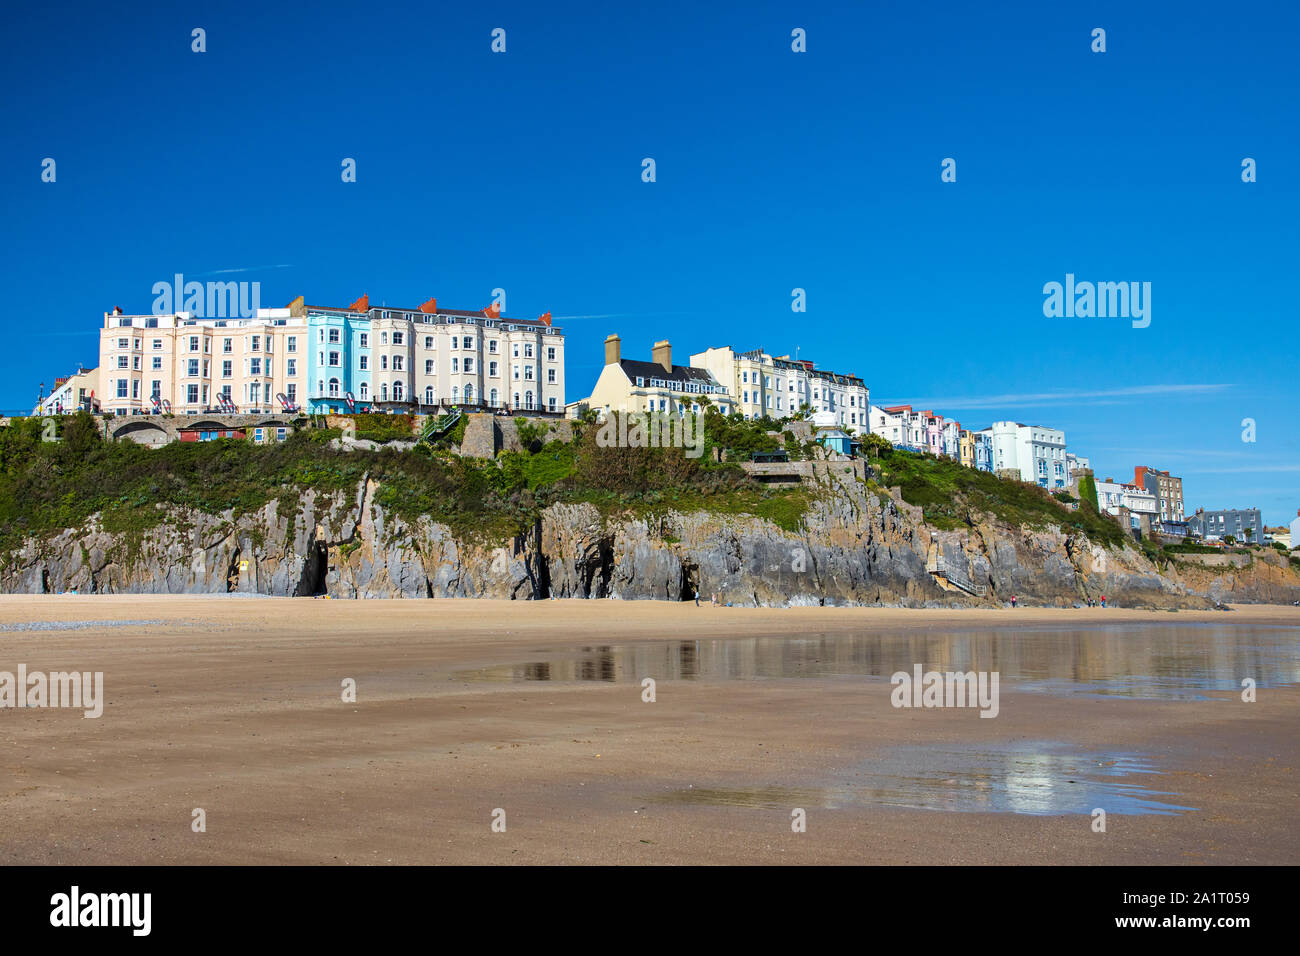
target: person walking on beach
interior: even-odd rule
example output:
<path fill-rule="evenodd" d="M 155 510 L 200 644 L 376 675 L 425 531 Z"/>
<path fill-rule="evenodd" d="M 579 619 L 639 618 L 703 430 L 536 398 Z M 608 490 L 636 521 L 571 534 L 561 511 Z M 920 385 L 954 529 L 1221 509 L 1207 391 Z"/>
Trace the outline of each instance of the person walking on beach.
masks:
<path fill-rule="evenodd" d="M 1106 606 L 1106 599 L 1105 595 L 1101 595 L 1101 607 L 1104 609 Z"/>
<path fill-rule="evenodd" d="M 1015 608 L 1017 605 L 1017 598 L 1013 595 L 1010 600 L 1012 608 Z"/>

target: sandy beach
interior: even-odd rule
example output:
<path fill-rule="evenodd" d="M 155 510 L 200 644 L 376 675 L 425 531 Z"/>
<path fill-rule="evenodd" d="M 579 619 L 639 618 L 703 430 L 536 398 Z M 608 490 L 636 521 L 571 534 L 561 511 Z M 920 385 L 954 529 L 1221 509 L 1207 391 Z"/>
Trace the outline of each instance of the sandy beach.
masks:
<path fill-rule="evenodd" d="M 103 671 L 106 703 L 98 720 L 71 709 L 0 709 L 0 862 L 69 864 L 788 863 L 1287 864 L 1300 859 L 1293 813 L 1300 799 L 1300 694 L 1293 682 L 1263 682 L 1253 704 L 1226 688 L 1170 699 L 1043 690 L 1032 661 L 994 661 L 1028 676 L 1003 680 L 999 716 L 985 721 L 973 709 L 896 709 L 885 677 L 825 662 L 850 637 L 856 662 L 879 636 L 930 666 L 963 634 L 1063 631 L 1069 639 L 1045 665 L 1075 684 L 1098 670 L 1096 646 L 1112 661 L 1137 640 L 1129 626 L 1177 630 L 1179 642 L 1213 653 L 1231 631 L 1257 629 L 1294 653 L 1300 608 L 1256 606 L 1225 612 L 1036 609 L 935 611 L 837 608 L 744 609 L 647 602 L 348 601 L 157 596 L 0 596 L 0 669 Z M 1089 814 L 926 809 L 864 798 L 862 780 L 915 752 L 1022 752 L 1029 745 L 1106 765 L 1138 754 L 1130 781 L 1187 810 L 1173 814 L 1110 812 L 1105 833 L 1094 832 Z M 1217 663 L 1218 673 L 1252 675 L 1262 655 L 1245 643 Z M 822 642 L 788 653 L 781 643 L 815 636 Z M 1144 657 L 1165 667 L 1165 636 Z M 1098 632 L 1110 643 L 1074 642 L 1073 632 Z M 807 832 L 791 832 L 795 808 L 806 811 Z M 656 679 L 654 702 L 642 700 L 645 676 Z M 190 828 L 195 808 L 204 810 L 206 832 Z M 1032 649 L 1035 636 L 1012 637 L 1010 647 Z M 356 683 L 356 702 L 341 699 L 348 678 Z M 497 809 L 504 810 L 505 832 L 491 828 Z"/>

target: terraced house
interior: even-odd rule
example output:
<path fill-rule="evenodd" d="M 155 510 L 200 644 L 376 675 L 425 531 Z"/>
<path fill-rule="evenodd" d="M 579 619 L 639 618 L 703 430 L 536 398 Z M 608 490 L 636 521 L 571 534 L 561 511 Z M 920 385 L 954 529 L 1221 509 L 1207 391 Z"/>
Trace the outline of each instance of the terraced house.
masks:
<path fill-rule="evenodd" d="M 306 306 L 299 299 L 290 307 L 304 315 L 311 344 L 308 380 L 308 409 L 313 412 L 433 410 L 454 407 L 497 409 L 561 415 L 565 408 L 564 335 L 547 313 L 534 320 L 506 318 L 493 308 L 475 311 L 441 308 L 433 298 L 414 308 L 371 306 L 367 295 L 346 307 Z"/>
<path fill-rule="evenodd" d="M 850 434 L 867 432 L 869 417 L 869 390 L 861 378 L 855 375 L 816 368 L 815 363 L 808 360 L 792 359 L 789 355 L 773 356 L 759 349 L 741 353 L 725 346 L 710 348 L 690 356 L 690 366 L 708 370 L 729 392 L 737 410 L 748 419 L 763 417 L 782 418 L 797 414 L 802 406 L 810 409 L 817 424 L 829 427 L 838 426 Z"/>
<path fill-rule="evenodd" d="M 99 392 L 96 396 L 104 412 L 123 416 L 167 412 L 191 415 L 223 406 L 245 412 L 280 411 L 299 403 L 306 387 L 306 353 L 308 334 L 306 318 L 287 309 L 259 309 L 249 318 L 198 318 L 187 312 L 164 314 L 127 314 L 118 309 L 104 315 L 100 341 Z"/>

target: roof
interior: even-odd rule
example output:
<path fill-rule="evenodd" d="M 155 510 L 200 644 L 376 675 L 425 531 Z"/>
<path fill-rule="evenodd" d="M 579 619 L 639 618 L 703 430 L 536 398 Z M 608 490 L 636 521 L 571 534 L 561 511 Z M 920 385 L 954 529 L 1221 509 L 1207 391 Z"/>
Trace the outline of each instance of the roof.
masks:
<path fill-rule="evenodd" d="M 690 382 L 714 385 L 718 384 L 710 372 L 706 369 L 689 366 L 673 365 L 671 372 L 665 370 L 663 366 L 656 362 L 626 359 L 621 359 L 619 363 L 621 369 L 631 382 L 638 376 L 647 380 L 654 378 L 667 381 Z"/>
<path fill-rule="evenodd" d="M 424 312 L 418 307 L 378 306 L 371 306 L 364 312 L 358 312 L 347 307 L 316 305 L 306 305 L 304 309 L 342 313 L 349 313 L 355 316 L 369 316 L 373 313 L 383 311 L 429 315 L 433 314 L 476 319 L 486 318 L 505 324 L 535 326 L 559 332 L 557 327 L 549 326 L 537 319 L 512 318 L 507 316 L 486 314 L 484 310 L 463 310 L 438 307 L 436 313 Z"/>

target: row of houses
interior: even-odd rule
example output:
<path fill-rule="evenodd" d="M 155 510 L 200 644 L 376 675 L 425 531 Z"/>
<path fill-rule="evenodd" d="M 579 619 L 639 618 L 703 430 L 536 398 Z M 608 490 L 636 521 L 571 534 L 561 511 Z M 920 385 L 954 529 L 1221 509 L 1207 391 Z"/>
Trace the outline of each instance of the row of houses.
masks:
<path fill-rule="evenodd" d="M 1089 461 L 1067 451 L 1064 431 L 1052 427 L 1000 420 L 983 429 L 964 429 L 959 421 L 948 419 L 932 410 L 918 410 L 909 405 L 873 407 L 870 414 L 870 431 L 887 439 L 895 446 L 952 458 L 968 467 L 1022 480 L 1055 490 L 1069 488 L 1076 474 L 1089 467 Z"/>
<path fill-rule="evenodd" d="M 589 409 L 603 417 L 611 412 L 662 412 L 682 415 L 711 406 L 726 414 L 739 413 L 746 419 L 781 418 L 810 413 L 816 425 L 840 427 L 850 434 L 866 431 L 869 413 L 869 391 L 861 377 L 817 368 L 813 361 L 771 355 L 760 349 L 740 353 L 729 346 L 709 348 L 689 356 L 689 365 L 673 364 L 671 344 L 665 340 L 652 345 L 650 361 L 623 358 L 620 337 L 613 333 L 605 339 L 605 362 L 589 397 L 571 404 L 570 412 L 576 416 Z"/>
<path fill-rule="evenodd" d="M 674 365 L 669 341 L 654 342 L 648 360 L 624 359 L 618 334 L 606 336 L 604 365 L 588 398 L 566 403 L 565 335 L 547 312 L 536 319 L 507 318 L 494 306 L 479 310 L 441 308 L 434 297 L 415 307 L 372 306 L 366 294 L 347 307 L 308 305 L 301 295 L 283 309 L 255 309 L 249 317 L 206 318 L 187 312 L 148 314 L 104 313 L 97 366 L 57 380 L 35 409 L 37 414 L 57 414 L 81 408 L 117 416 L 218 413 L 251 415 L 290 412 L 417 411 L 463 408 L 575 416 L 590 408 L 602 416 L 612 411 L 700 412 L 707 406 L 748 419 L 809 416 L 820 429 L 841 429 L 844 439 L 875 433 L 899 447 L 951 458 L 965 466 L 1061 491 L 1075 486 L 1091 463 L 1067 449 L 1065 432 L 1049 426 L 999 420 L 984 428 L 969 428 L 937 412 L 908 405 L 871 406 L 868 386 L 858 375 L 819 368 L 811 360 L 719 345 L 689 355 L 687 365 Z M 1181 478 L 1148 466 L 1136 466 L 1132 482 L 1096 481 L 1099 509 L 1138 532 L 1263 542 L 1270 537 L 1257 509 L 1185 512 Z"/>
<path fill-rule="evenodd" d="M 547 313 L 534 320 L 505 318 L 495 307 L 474 311 L 441 308 L 434 298 L 412 309 L 370 305 L 367 295 L 346 307 L 308 306 L 301 295 L 284 309 L 258 309 L 248 318 L 204 318 L 181 312 L 166 315 L 105 313 L 100 333 L 100 365 L 60 381 L 37 409 L 43 414 L 86 408 L 114 415 L 281 412 L 407 411 L 452 406 L 512 410 L 562 415 L 565 407 L 564 334 Z"/>

